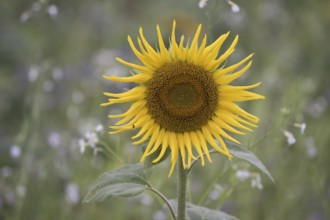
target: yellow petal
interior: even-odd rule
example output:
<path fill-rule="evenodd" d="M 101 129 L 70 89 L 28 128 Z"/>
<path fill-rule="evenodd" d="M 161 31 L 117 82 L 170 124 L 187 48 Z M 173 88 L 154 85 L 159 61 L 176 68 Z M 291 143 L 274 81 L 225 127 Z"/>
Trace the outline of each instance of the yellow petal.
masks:
<path fill-rule="evenodd" d="M 108 115 L 109 118 L 120 118 L 128 116 L 132 116 L 132 117 L 137 114 L 135 113 L 138 112 L 144 107 L 145 107 L 146 102 L 145 100 L 142 100 L 134 102 L 126 112 L 121 114 L 115 115 Z"/>
<path fill-rule="evenodd" d="M 204 159 L 204 156 L 202 151 L 201 148 L 201 144 L 199 139 L 197 135 L 194 131 L 190 131 L 192 132 L 189 132 L 192 142 L 193 146 L 194 146 L 201 159 L 201 163 L 203 167 L 205 163 Z"/>
<path fill-rule="evenodd" d="M 166 129 L 161 129 L 158 136 L 156 141 L 154 145 L 149 152 L 146 153 L 145 156 L 146 157 L 152 154 L 156 151 L 157 151 L 162 142 L 163 138 L 164 135 L 166 131 L 164 130 Z"/>
<path fill-rule="evenodd" d="M 169 53 L 164 44 L 163 39 L 159 26 L 157 24 L 157 32 L 158 38 L 158 42 L 160 49 L 161 54 L 164 62 L 168 62 L 170 61 L 170 57 Z"/>
<path fill-rule="evenodd" d="M 186 161 L 185 163 L 186 159 L 185 161 L 186 156 L 186 152 L 183 138 L 183 134 L 182 133 L 178 133 L 177 136 L 177 140 L 181 156 L 182 160 L 182 163 L 185 170 L 186 168 Z"/>
<path fill-rule="evenodd" d="M 207 125 L 206 125 L 209 129 L 213 135 L 217 134 L 235 143 L 240 144 L 242 144 L 239 141 L 232 137 L 223 130 L 216 124 L 211 120 L 210 119 Z"/>
<path fill-rule="evenodd" d="M 137 119 L 143 116 L 143 115 L 147 114 L 148 110 L 147 108 L 144 108 L 139 111 L 137 111 L 126 116 L 126 117 L 115 123 L 115 125 L 120 125 L 125 123 L 132 119 L 132 118 L 136 118 Z"/>
<path fill-rule="evenodd" d="M 152 133 L 155 129 L 155 125 L 153 124 L 154 125 L 150 126 L 148 124 L 149 128 L 147 131 L 140 140 L 136 141 L 131 144 L 135 144 L 134 145 L 140 144 L 146 141 L 152 134 Z"/>
<path fill-rule="evenodd" d="M 147 82 L 151 77 L 152 76 L 145 74 L 141 73 L 132 76 L 126 77 L 110 76 L 103 76 L 104 78 L 112 81 L 121 82 L 128 82 L 143 83 Z"/>
<path fill-rule="evenodd" d="M 201 30 L 201 26 L 202 28 L 201 24 L 200 24 L 197 29 L 195 35 L 193 39 L 190 47 L 188 51 L 187 58 L 188 62 L 193 60 L 193 57 L 197 55 L 198 40 Z"/>
<path fill-rule="evenodd" d="M 174 132 L 170 132 L 169 135 L 169 144 L 171 151 L 171 165 L 172 163 L 171 168 L 169 174 L 170 177 L 172 173 L 175 166 L 176 162 L 178 158 L 178 153 L 179 149 L 178 148 L 178 144 L 177 140 L 176 135 Z"/>
<path fill-rule="evenodd" d="M 117 57 L 116 60 L 124 65 L 125 65 L 134 69 L 139 70 L 143 72 L 144 71 L 148 71 L 148 68 L 145 66 L 138 65 L 136 64 L 130 63 L 122 59 Z"/>
<path fill-rule="evenodd" d="M 191 165 L 191 161 L 192 159 L 196 160 L 197 158 L 193 155 L 192 150 L 192 146 L 191 139 L 189 133 L 190 132 L 184 132 L 183 134 L 183 138 L 184 144 L 187 150 L 188 155 L 188 159 L 187 164 L 189 169 Z"/>
<path fill-rule="evenodd" d="M 234 49 L 238 41 L 238 35 L 236 35 L 236 36 L 230 47 L 226 50 L 226 52 L 221 55 L 218 59 L 211 63 L 210 64 L 207 68 L 212 70 L 216 68 L 231 55 L 234 51 Z"/>
<path fill-rule="evenodd" d="M 218 146 L 214 140 L 208 127 L 204 126 L 202 128 L 203 137 L 204 136 L 206 141 L 216 150 L 221 153 L 227 156 L 231 154 L 229 154 L 223 149 Z"/>
<path fill-rule="evenodd" d="M 179 49 L 178 45 L 176 41 L 175 31 L 176 27 L 176 22 L 174 19 L 173 24 L 171 36 L 171 46 L 173 59 L 176 60 L 179 56 Z"/>
<path fill-rule="evenodd" d="M 147 50 L 148 53 L 154 56 L 158 57 L 159 55 L 150 45 L 145 38 L 143 34 L 143 30 L 140 26 L 139 30 L 140 36 L 143 44 Z"/>
<path fill-rule="evenodd" d="M 252 61 L 250 61 L 247 65 L 240 70 L 232 74 L 223 76 L 220 77 L 216 80 L 218 84 L 228 84 L 232 82 L 233 81 L 238 78 L 246 72 L 252 64 Z"/>
<path fill-rule="evenodd" d="M 218 117 L 219 116 L 214 116 L 212 119 L 218 126 L 227 130 L 231 132 L 236 134 L 245 135 L 245 133 L 239 131 L 234 128 L 227 123 L 226 124 L 225 120 L 221 120 L 223 119 Z"/>
<path fill-rule="evenodd" d="M 169 134 L 170 133 L 166 131 L 164 134 L 161 146 L 161 151 L 157 158 L 151 162 L 156 163 L 160 161 L 158 160 L 161 160 L 165 153 L 168 147 Z"/>
<path fill-rule="evenodd" d="M 210 162 L 212 162 L 212 160 L 209 153 L 209 149 L 207 147 L 206 141 L 204 136 L 202 132 L 198 130 L 197 132 L 196 130 L 196 133 L 200 141 L 201 147 L 203 150 L 205 154 L 209 161 Z"/>
<path fill-rule="evenodd" d="M 246 57 L 246 58 L 239 62 L 226 68 L 220 69 L 214 73 L 214 77 L 216 77 L 216 78 L 223 75 L 230 73 L 235 70 L 242 65 L 247 61 L 251 59 L 250 58 L 255 54 L 250 54 L 250 55 Z"/>
<path fill-rule="evenodd" d="M 124 97 L 130 96 L 137 93 L 144 93 L 146 89 L 146 87 L 144 86 L 139 86 L 132 88 L 132 89 L 125 92 L 119 93 L 114 93 L 104 92 L 103 94 L 107 96 L 119 98 Z"/>
<path fill-rule="evenodd" d="M 143 134 L 148 130 L 151 129 L 152 126 L 154 126 L 154 122 L 155 123 L 153 119 L 149 120 L 151 121 L 145 122 L 147 123 L 143 125 L 140 130 L 137 134 L 131 137 L 131 139 L 135 139 L 139 137 Z"/>

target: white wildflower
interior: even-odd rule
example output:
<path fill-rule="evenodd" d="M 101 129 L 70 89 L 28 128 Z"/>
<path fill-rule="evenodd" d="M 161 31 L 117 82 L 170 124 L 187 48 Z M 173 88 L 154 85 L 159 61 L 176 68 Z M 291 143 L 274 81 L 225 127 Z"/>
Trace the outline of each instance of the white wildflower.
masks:
<path fill-rule="evenodd" d="M 153 198 L 148 194 L 142 194 L 140 200 L 143 205 L 149 206 L 153 204 Z"/>
<path fill-rule="evenodd" d="M 47 13 L 51 16 L 50 17 L 54 19 L 55 18 L 58 16 L 58 7 L 55 5 L 49 5 L 47 9 Z"/>
<path fill-rule="evenodd" d="M 300 123 L 302 124 L 298 123 L 295 123 L 294 126 L 298 128 L 300 128 L 300 129 L 301 134 L 304 134 L 305 130 L 307 126 L 306 127 L 306 123 Z"/>
<path fill-rule="evenodd" d="M 308 157 L 310 158 L 314 158 L 316 157 L 318 153 L 314 138 L 312 137 L 308 137 L 305 142 L 307 153 Z"/>
<path fill-rule="evenodd" d="M 21 155 L 21 148 L 19 146 L 15 145 L 13 145 L 12 147 L 11 145 L 10 152 L 10 156 L 15 159 L 20 157 Z"/>
<path fill-rule="evenodd" d="M 68 183 L 70 184 L 67 184 L 65 188 L 66 198 L 67 201 L 72 204 L 77 204 L 79 201 L 80 200 L 79 187 L 78 185 L 73 183 Z"/>
<path fill-rule="evenodd" d="M 167 215 L 165 214 L 163 213 L 165 212 L 160 211 L 156 211 L 153 215 L 153 220 L 166 220 L 167 219 Z"/>
<path fill-rule="evenodd" d="M 237 13 L 240 11 L 240 7 L 235 3 L 229 0 L 227 1 L 228 3 L 231 7 L 232 12 Z"/>
<path fill-rule="evenodd" d="M 22 13 L 20 17 L 20 21 L 21 23 L 25 23 L 30 17 L 30 13 L 27 11 L 26 11 Z"/>
<path fill-rule="evenodd" d="M 35 80 L 38 78 L 40 71 L 38 66 L 34 65 L 33 65 L 29 68 L 28 73 L 28 80 L 31 82 L 37 81 Z"/>
<path fill-rule="evenodd" d="M 207 1 L 209 0 L 200 0 L 198 6 L 199 4 L 199 8 L 203 8 L 207 5 Z"/>
<path fill-rule="evenodd" d="M 286 130 L 283 131 L 283 132 L 286 137 L 287 137 L 287 141 L 289 145 L 292 145 L 296 143 L 296 139 L 292 133 Z"/>
<path fill-rule="evenodd" d="M 95 147 L 98 142 L 98 137 L 96 133 L 94 132 L 87 132 L 85 135 L 86 141 L 88 145 L 92 148 L 96 148 Z"/>
<path fill-rule="evenodd" d="M 61 136 L 60 134 L 56 132 L 53 132 L 49 134 L 47 138 L 48 142 L 48 143 L 51 147 L 55 148 L 59 147 L 59 146 L 61 142 Z"/>
<path fill-rule="evenodd" d="M 103 125 L 102 124 L 98 124 L 95 128 L 95 131 L 98 132 L 102 132 L 103 130 Z"/>
<path fill-rule="evenodd" d="M 80 149 L 80 153 L 83 154 L 85 151 L 86 147 L 86 143 L 84 139 L 79 139 L 78 144 Z"/>
<path fill-rule="evenodd" d="M 248 170 L 237 170 L 236 173 L 237 180 L 238 179 L 241 181 L 243 181 L 249 178 L 250 178 L 251 174 Z"/>
<path fill-rule="evenodd" d="M 254 188 L 258 188 L 260 190 L 264 189 L 263 188 L 262 180 L 259 174 L 254 174 L 252 178 L 251 179 L 251 187 Z"/>

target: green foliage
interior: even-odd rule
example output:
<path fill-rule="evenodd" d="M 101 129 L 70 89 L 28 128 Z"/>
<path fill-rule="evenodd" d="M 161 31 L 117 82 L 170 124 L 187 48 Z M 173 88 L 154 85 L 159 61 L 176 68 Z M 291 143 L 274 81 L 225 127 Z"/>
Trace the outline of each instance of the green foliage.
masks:
<path fill-rule="evenodd" d="M 213 210 L 200 206 L 187 203 L 186 206 L 187 220 L 237 220 L 239 219 L 235 217 L 227 214 L 224 212 L 217 210 Z M 171 205 L 175 207 L 177 206 L 177 201 L 175 200 L 170 200 Z"/>
<path fill-rule="evenodd" d="M 84 203 L 95 202 L 99 202 L 109 199 L 113 196 L 118 197 L 130 197 L 138 195 L 142 193 L 148 186 L 146 173 L 144 172 L 143 165 L 139 163 L 140 164 L 126 165 L 111 172 L 105 173 L 101 175 L 91 187 L 89 191 L 85 197 L 83 201 Z"/>
<path fill-rule="evenodd" d="M 252 66 L 245 76 L 237 81 L 238 85 L 259 82 L 264 83 L 255 91 L 266 96 L 265 100 L 246 104 L 243 108 L 260 118 L 260 124 L 254 131 L 238 138 L 241 143 L 256 154 L 270 171 L 276 182 L 264 181 L 262 191 L 252 188 L 250 179 L 242 181 L 237 179 L 235 172 L 242 168 L 253 174 L 264 169 L 256 164 L 252 166 L 235 158 L 230 163 L 222 157 L 214 158 L 213 163 L 206 163 L 204 167 L 194 166 L 189 186 L 192 192 L 188 197 L 191 203 L 230 213 L 243 220 L 312 219 L 329 219 L 330 153 L 329 68 L 329 20 L 329 1 L 311 1 L 307 0 L 279 1 L 268 0 L 234 1 L 242 10 L 235 14 L 225 1 L 209 0 L 204 9 L 198 8 L 198 1 L 177 0 L 161 1 L 91 1 L 83 0 L 61 1 L 29 1 L 14 0 L 0 2 L 0 219 L 12 220 L 123 219 L 156 219 L 164 202 L 144 193 L 129 199 L 116 198 L 93 204 L 82 204 L 81 200 L 88 191 L 90 185 L 100 174 L 129 163 L 133 164 L 140 160 L 141 148 L 131 146 L 130 133 L 108 136 L 106 126 L 110 124 L 107 114 L 123 112 L 127 107 L 100 108 L 99 104 L 105 101 L 102 91 L 120 92 L 130 88 L 129 84 L 113 84 L 101 80 L 101 75 L 106 72 L 123 75 L 130 72 L 113 61 L 116 56 L 135 62 L 127 43 L 127 33 L 135 40 L 139 26 L 144 27 L 146 37 L 153 47 L 156 43 L 155 24 L 161 25 L 165 40 L 169 38 L 171 21 L 176 18 L 179 38 L 182 34 L 193 36 L 197 23 L 202 23 L 210 42 L 221 34 L 231 31 L 231 40 L 236 33 L 240 36 L 235 55 L 228 60 L 228 64 L 234 63 L 249 54 L 255 52 Z M 152 168 L 154 173 L 150 178 L 150 183 L 171 199 L 175 197 L 175 176 L 168 178 L 168 163 L 162 163 Z M 84 153 L 80 153 L 79 139 L 84 138 L 87 132 L 94 132 L 104 144 L 97 143 L 94 149 L 88 145 Z M 297 142 L 289 146 L 283 130 L 291 131 Z M 10 151 L 14 144 L 21 148 L 20 157 L 12 157 Z M 307 127 L 304 134 L 293 125 L 297 123 L 306 123 Z M 104 126 L 104 131 L 96 132 L 94 128 L 100 124 Z M 72 184 L 76 190 L 70 191 Z"/>
<path fill-rule="evenodd" d="M 188 217 L 189 220 L 237 220 L 239 219 L 235 217 L 227 214 L 221 211 L 213 210 L 203 207 L 187 203 L 186 210 Z"/>
<path fill-rule="evenodd" d="M 231 154 L 235 157 L 243 160 L 248 162 L 253 165 L 259 169 L 265 174 L 266 174 L 269 179 L 273 182 L 274 182 L 274 180 L 272 176 L 265 166 L 258 158 L 255 154 L 250 151 L 246 149 L 241 148 L 231 143 L 229 143 L 228 146 L 228 148 Z"/>

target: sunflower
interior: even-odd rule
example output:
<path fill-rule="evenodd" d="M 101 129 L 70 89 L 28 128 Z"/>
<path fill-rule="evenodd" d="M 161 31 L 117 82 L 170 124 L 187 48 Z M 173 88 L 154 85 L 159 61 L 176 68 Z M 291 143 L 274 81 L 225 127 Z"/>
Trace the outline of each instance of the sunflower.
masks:
<path fill-rule="evenodd" d="M 132 139 L 140 138 L 132 144 L 148 143 L 141 158 L 141 162 L 154 153 L 159 153 L 153 161 L 155 163 L 159 162 L 164 156 L 168 149 L 171 153 L 171 161 L 170 176 L 180 155 L 184 169 L 189 169 L 193 160 L 197 159 L 196 154 L 200 157 L 201 165 L 205 165 L 204 156 L 211 162 L 209 147 L 213 148 L 231 159 L 232 156 L 226 146 L 224 139 L 240 144 L 231 134 L 244 135 L 243 131 L 251 131 L 251 127 L 255 127 L 260 119 L 239 107 L 236 102 L 260 99 L 264 99 L 264 96 L 248 91 L 260 85 L 260 83 L 246 86 L 234 86 L 229 84 L 246 72 L 252 63 L 251 58 L 252 54 L 235 64 L 227 67 L 223 64 L 234 51 L 234 48 L 238 41 L 237 35 L 229 47 L 224 53 L 219 55 L 219 51 L 224 42 L 228 38 L 229 32 L 222 35 L 211 44 L 207 46 L 207 38 L 205 34 L 200 44 L 198 43 L 201 30 L 201 24 L 197 29 L 191 43 L 184 43 L 183 35 L 177 44 L 175 32 L 176 24 L 174 20 L 171 36 L 169 50 L 165 46 L 159 26 L 157 25 L 158 48 L 154 49 L 148 42 L 144 36 L 142 27 L 138 30 L 140 35 L 137 39 L 138 48 L 128 35 L 128 42 L 133 52 L 142 64 L 131 63 L 119 58 L 115 59 L 122 64 L 134 69 L 134 74 L 128 77 L 104 76 L 104 78 L 113 81 L 127 83 L 136 82 L 137 86 L 125 92 L 117 94 L 105 92 L 104 95 L 111 97 L 101 106 L 107 106 L 120 103 L 132 103 L 127 111 L 118 115 L 109 115 L 110 118 L 122 118 L 113 126 L 109 127 L 114 130 L 108 133 L 113 134 L 129 130 L 139 129 Z"/>

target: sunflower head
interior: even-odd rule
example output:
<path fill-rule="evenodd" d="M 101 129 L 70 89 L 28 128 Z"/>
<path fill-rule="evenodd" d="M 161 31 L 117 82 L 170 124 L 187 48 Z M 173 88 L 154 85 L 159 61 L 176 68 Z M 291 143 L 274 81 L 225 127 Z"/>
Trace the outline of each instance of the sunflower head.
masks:
<path fill-rule="evenodd" d="M 226 51 L 219 55 L 219 50 L 230 33 L 223 34 L 211 44 L 207 46 L 207 35 L 203 37 L 200 44 L 199 40 L 201 29 L 201 24 L 197 29 L 191 43 L 184 43 L 184 36 L 181 36 L 180 41 L 176 42 L 175 30 L 176 24 L 174 20 L 169 49 L 165 47 L 159 26 L 157 26 L 158 44 L 157 51 L 145 39 L 142 28 L 140 28 L 136 46 L 128 35 L 128 42 L 133 52 L 142 64 L 135 64 L 116 58 L 119 62 L 134 69 L 136 74 L 128 77 L 104 76 L 108 80 L 119 82 L 135 82 L 137 86 L 125 92 L 117 94 L 105 92 L 105 95 L 111 97 L 101 106 L 108 106 L 114 104 L 127 102 L 132 103 L 127 111 L 118 115 L 109 115 L 110 118 L 121 118 L 114 126 L 110 126 L 112 134 L 128 130 L 137 130 L 137 134 L 131 139 L 138 139 L 134 144 L 148 143 L 141 159 L 141 163 L 147 157 L 155 153 L 159 153 L 152 162 L 156 163 L 164 157 L 166 150 L 171 150 L 171 168 L 169 174 L 170 176 L 180 155 L 184 168 L 190 168 L 192 160 L 196 159 L 196 153 L 200 158 L 203 166 L 205 162 L 204 155 L 210 162 L 209 148 L 213 148 L 230 159 L 232 157 L 225 144 L 224 139 L 239 143 L 231 134 L 238 134 L 243 135 L 245 131 L 251 131 L 251 127 L 255 127 L 259 120 L 257 117 L 247 112 L 238 106 L 237 102 L 261 99 L 265 97 L 247 90 L 257 87 L 261 83 L 245 86 L 234 86 L 230 83 L 240 77 L 252 64 L 251 58 L 252 54 L 235 64 L 228 66 L 222 65 L 233 52 L 238 40 L 238 35 Z"/>

